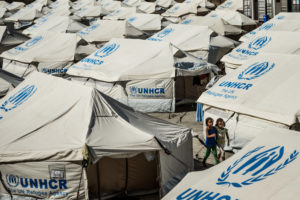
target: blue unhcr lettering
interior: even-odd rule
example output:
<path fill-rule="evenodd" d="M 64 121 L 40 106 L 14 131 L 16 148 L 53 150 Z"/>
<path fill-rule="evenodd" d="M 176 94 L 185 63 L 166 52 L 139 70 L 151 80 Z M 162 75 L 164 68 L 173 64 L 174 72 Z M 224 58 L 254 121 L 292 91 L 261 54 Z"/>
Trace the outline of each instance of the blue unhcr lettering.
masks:
<path fill-rule="evenodd" d="M 193 189 L 189 188 L 188 189 L 179 195 L 178 195 L 176 199 L 178 200 L 182 200 L 185 199 L 194 193 L 198 191 L 197 190 L 193 190 L 193 191 L 189 193 L 188 192 Z M 188 194 L 186 194 L 187 192 Z"/>

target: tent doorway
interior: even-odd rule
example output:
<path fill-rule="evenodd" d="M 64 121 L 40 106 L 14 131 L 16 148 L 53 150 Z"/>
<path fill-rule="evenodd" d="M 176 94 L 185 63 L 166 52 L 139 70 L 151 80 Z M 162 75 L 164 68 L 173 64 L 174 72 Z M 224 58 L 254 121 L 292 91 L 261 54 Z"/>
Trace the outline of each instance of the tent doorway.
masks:
<path fill-rule="evenodd" d="M 158 156 L 158 152 L 152 152 L 155 156 L 153 160 L 148 161 L 144 153 L 142 153 L 130 158 L 114 158 L 104 157 L 97 163 L 88 167 L 87 172 L 90 199 L 107 199 L 119 197 L 126 197 L 126 199 L 130 196 L 139 196 L 151 194 L 158 194 L 159 190 L 159 176 L 158 171 L 159 164 L 157 154 Z"/>

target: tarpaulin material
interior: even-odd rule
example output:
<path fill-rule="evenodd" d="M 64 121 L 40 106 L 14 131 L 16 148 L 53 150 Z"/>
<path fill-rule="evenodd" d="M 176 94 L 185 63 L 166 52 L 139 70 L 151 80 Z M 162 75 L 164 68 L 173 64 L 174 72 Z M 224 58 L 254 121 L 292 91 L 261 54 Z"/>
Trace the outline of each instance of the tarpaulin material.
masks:
<path fill-rule="evenodd" d="M 209 49 L 210 36 L 212 32 L 213 31 L 206 26 L 187 25 L 177 24 L 170 24 L 170 25 L 166 27 L 166 28 L 150 37 L 148 40 L 160 42 L 161 41 L 169 42 L 182 50 L 186 51 L 207 50 Z M 175 50 L 174 53 L 176 52 Z"/>
<path fill-rule="evenodd" d="M 7 51 L 3 52 L 0 56 L 7 59 L 18 61 L 25 63 L 38 62 L 64 61 L 69 61 L 73 60 L 77 43 L 77 39 L 75 34 L 59 33 L 48 32 L 40 35 L 36 36 L 22 44 L 14 48 Z"/>
<path fill-rule="evenodd" d="M 180 17 L 187 14 L 196 14 L 197 12 L 197 4 L 193 3 L 177 3 L 175 4 L 165 12 L 162 15 L 162 16 L 167 17 Z"/>
<path fill-rule="evenodd" d="M 219 5 L 216 9 L 217 10 L 223 10 L 238 11 L 242 11 L 243 9 L 243 1 L 239 0 L 226 0 L 225 2 Z"/>
<path fill-rule="evenodd" d="M 257 56 L 262 53 L 268 53 L 299 54 L 300 52 L 299 46 L 300 38 L 298 33 L 294 32 L 290 32 L 276 31 L 277 32 L 269 31 L 264 32 L 257 33 L 254 38 L 246 42 L 242 43 L 221 59 L 221 61 L 225 63 L 226 67 L 236 68 L 247 61 L 249 59 Z"/>
<path fill-rule="evenodd" d="M 76 33 L 78 35 L 86 41 L 89 42 L 106 42 L 112 39 L 113 38 L 123 38 L 125 33 L 126 22 L 125 21 L 111 20 L 98 20 L 92 23 L 94 24 Z"/>
<path fill-rule="evenodd" d="M 164 200 L 179 199 L 183 200 L 194 199 L 204 200 L 205 199 L 242 199 L 246 200 L 261 199 L 266 200 L 297 199 L 299 195 L 299 189 L 295 186 L 300 182 L 299 177 L 300 173 L 298 169 L 300 164 L 299 154 L 300 148 L 299 149 L 300 136 L 298 132 L 276 128 L 268 128 L 254 133 L 260 135 L 243 149 L 225 161 L 216 166 L 200 172 L 191 172 L 170 192 L 163 198 Z"/>

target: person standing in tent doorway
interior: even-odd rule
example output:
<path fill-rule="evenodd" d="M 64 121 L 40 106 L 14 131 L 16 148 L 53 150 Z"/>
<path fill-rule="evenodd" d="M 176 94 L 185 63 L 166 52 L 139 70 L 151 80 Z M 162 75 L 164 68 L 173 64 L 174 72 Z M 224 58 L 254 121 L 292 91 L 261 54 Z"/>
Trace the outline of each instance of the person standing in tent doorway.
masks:
<path fill-rule="evenodd" d="M 223 162 L 225 159 L 225 153 L 224 149 L 225 145 L 225 135 L 227 140 L 227 144 L 229 147 L 230 143 L 229 140 L 228 131 L 225 127 L 225 123 L 223 119 L 222 118 L 218 118 L 220 119 L 217 119 L 215 127 L 217 132 L 217 144 L 219 149 L 218 154 L 218 160 L 221 161 L 221 158 Z"/>
<path fill-rule="evenodd" d="M 217 132 L 214 126 L 213 125 L 213 119 L 209 117 L 210 118 L 206 118 L 206 138 L 205 145 L 207 149 L 206 148 L 206 153 L 203 160 L 203 166 L 207 167 L 206 166 L 206 161 L 212 151 L 213 156 L 217 165 L 219 163 L 217 157 L 217 152 L 216 147 L 217 143 L 216 142 Z"/>

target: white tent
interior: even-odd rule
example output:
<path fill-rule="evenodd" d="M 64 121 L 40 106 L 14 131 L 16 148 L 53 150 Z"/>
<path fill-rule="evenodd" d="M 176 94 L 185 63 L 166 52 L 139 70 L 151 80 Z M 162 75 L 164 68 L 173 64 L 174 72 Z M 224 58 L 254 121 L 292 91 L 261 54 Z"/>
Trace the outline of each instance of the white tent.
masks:
<path fill-rule="evenodd" d="M 81 37 L 83 39 L 88 42 L 106 42 L 113 38 L 123 38 L 125 34 L 126 21 L 110 20 L 98 20 L 92 23 L 94 24 L 78 32 L 77 31 L 77 35 Z"/>
<path fill-rule="evenodd" d="M 212 32 L 213 31 L 206 26 L 189 25 L 177 24 L 170 24 L 170 25 L 166 27 L 166 28 L 150 37 L 148 40 L 157 41 L 166 41 L 171 43 L 171 44 L 184 51 L 201 51 L 203 54 L 202 58 L 206 58 L 208 53 L 207 52 L 209 48 L 210 38 L 210 36 Z M 174 53 L 176 53 L 177 49 L 175 47 L 174 49 Z"/>
<path fill-rule="evenodd" d="M 191 129 L 176 125 L 135 111 L 102 94 L 97 90 L 59 78 L 39 73 L 32 73 L 28 78 L 1 100 L 0 134 L 2 138 L 0 142 L 0 170 L 5 181 L 2 182 L 15 198 L 28 196 L 36 198 L 61 199 L 75 199 L 78 190 L 80 199 L 88 199 L 91 194 L 98 196 L 109 195 L 122 192 L 128 193 L 138 191 L 161 189 L 162 196 L 177 183 L 193 166 Z M 5 188 L 0 186 L 0 199 L 10 198 Z M 88 168 L 84 168 L 83 160 L 88 160 Z"/>
<path fill-rule="evenodd" d="M 216 10 L 218 11 L 213 11 L 209 13 L 206 17 L 219 17 L 225 21 L 228 24 L 235 26 L 243 26 L 256 25 L 256 23 L 255 21 L 240 13 L 241 12 L 226 10 Z"/>
<path fill-rule="evenodd" d="M 193 3 L 177 3 L 175 4 L 165 12 L 161 14 L 163 15 L 161 16 L 168 17 L 173 17 L 177 18 L 183 16 L 183 15 L 192 14 L 196 14 L 197 12 L 197 4 Z"/>
<path fill-rule="evenodd" d="M 24 7 L 22 8 L 18 11 L 12 15 L 6 18 L 5 17 L 5 21 L 11 21 L 15 22 L 20 21 L 33 21 L 37 16 L 37 11 L 38 13 L 37 9 L 34 8 Z"/>
<path fill-rule="evenodd" d="M 113 39 L 100 49 L 72 66 L 67 73 L 72 76 L 72 80 L 77 81 L 90 86 L 95 87 L 104 93 L 123 103 L 143 112 L 173 112 L 175 108 L 175 83 L 174 79 L 176 70 L 174 63 L 172 48 L 169 42 L 158 42 L 134 39 Z M 205 66 L 194 69 L 178 70 L 177 74 L 185 75 L 185 71 L 190 76 L 208 73 L 211 71 L 211 67 L 206 62 Z M 187 82 L 186 87 L 190 87 Z M 194 89 L 194 93 L 198 92 Z"/>
<path fill-rule="evenodd" d="M 162 17 L 160 15 L 156 14 L 143 14 L 137 13 L 127 19 L 127 22 L 132 26 L 140 30 L 145 31 L 156 31 L 161 30 L 161 21 Z"/>
<path fill-rule="evenodd" d="M 68 16 L 64 16 L 52 15 L 54 16 L 44 17 L 40 18 L 36 23 L 23 31 L 22 33 L 28 35 L 36 35 L 41 34 L 46 31 L 55 32 L 65 33 L 67 30 L 69 26 L 70 20 Z"/>
<path fill-rule="evenodd" d="M 69 0 L 59 0 L 57 1 L 56 1 L 50 4 L 49 6 L 52 10 L 53 9 L 61 7 L 69 7 Z"/>
<path fill-rule="evenodd" d="M 242 43 L 237 47 L 230 53 L 224 56 L 221 61 L 225 63 L 227 70 L 234 69 L 238 67 L 242 64 L 249 59 L 258 55 L 263 52 L 268 53 L 281 53 L 298 54 L 300 53 L 299 49 L 300 35 L 295 32 L 284 32 L 279 31 L 275 32 L 271 31 L 261 32 L 257 34 L 254 38 L 246 42 Z"/>
<path fill-rule="evenodd" d="M 75 4 L 72 5 L 72 9 L 76 10 L 76 11 L 81 9 L 90 5 L 94 5 L 94 2 L 91 0 L 79 0 L 73 3 Z"/>
<path fill-rule="evenodd" d="M 136 7 L 120 7 L 120 8 L 116 10 L 108 15 L 104 16 L 103 19 L 110 20 L 124 20 L 129 17 L 130 17 L 136 13 Z"/>
<path fill-rule="evenodd" d="M 119 1 L 108 0 L 110 1 L 106 1 L 106 3 L 102 5 L 102 11 L 104 15 L 104 13 L 106 14 L 110 14 L 110 13 L 115 11 L 119 9 L 120 7 L 121 9 L 121 2 Z"/>
<path fill-rule="evenodd" d="M 86 17 L 96 17 L 100 16 L 101 12 L 101 8 L 102 7 L 93 5 L 89 5 L 87 6 L 82 8 L 74 13 L 74 15 L 75 15 L 81 18 Z"/>
<path fill-rule="evenodd" d="M 203 26 L 207 26 L 215 32 L 219 34 L 220 35 L 238 35 L 242 33 L 243 31 L 243 30 L 237 27 L 227 24 L 225 24 L 223 20 L 219 17 L 215 15 L 210 15 L 209 17 L 207 16 L 189 16 L 184 19 L 181 23 L 182 24 L 199 25 Z"/>
<path fill-rule="evenodd" d="M 126 0 L 122 1 L 123 4 L 130 7 L 134 7 L 138 6 L 141 2 L 141 0 Z"/>
<path fill-rule="evenodd" d="M 150 14 L 155 12 L 156 7 L 156 3 L 154 2 L 142 2 L 137 6 L 138 10 L 139 10 L 143 13 L 145 13 Z"/>
<path fill-rule="evenodd" d="M 259 136 L 242 150 L 225 161 L 214 167 L 200 172 L 191 172 L 170 192 L 163 198 L 164 200 L 175 199 L 181 200 L 196 199 L 216 199 L 223 200 L 238 199 L 251 200 L 255 199 L 266 200 L 280 200 L 284 199 L 288 200 L 297 199 L 299 196 L 299 190 L 297 186 L 300 180 L 300 175 L 299 168 L 300 164 L 299 153 L 300 149 L 299 144 L 300 140 L 300 136 L 298 132 L 276 128 L 270 128 L 255 132 Z"/>
<path fill-rule="evenodd" d="M 9 5 L 7 5 L 6 9 L 9 11 L 17 10 L 25 6 L 25 3 L 21 2 L 14 2 L 10 3 Z"/>
<path fill-rule="evenodd" d="M 30 40 L 14 48 L 2 53 L 0 56 L 4 58 L 21 62 L 25 63 L 38 62 L 43 62 L 66 61 L 70 61 L 74 59 L 75 50 L 77 42 L 76 35 L 74 34 L 60 33 L 56 33 L 49 32 L 36 36 Z"/>
<path fill-rule="evenodd" d="M 273 18 L 256 29 L 250 32 L 243 36 L 239 39 L 240 41 L 245 42 L 250 40 L 254 38 L 258 34 L 261 32 L 270 31 L 279 31 L 296 32 L 300 32 L 300 14 L 298 13 L 286 13 L 282 12 L 277 15 Z"/>
<path fill-rule="evenodd" d="M 206 106 L 204 114 L 205 118 L 210 117 L 216 119 L 220 117 L 227 121 L 227 125 L 230 137 L 233 141 L 232 146 L 238 148 L 242 147 L 254 137 L 254 134 L 244 134 L 246 129 L 262 129 L 271 126 L 278 126 L 288 128 L 293 128 L 299 122 L 299 112 L 300 108 L 299 103 L 300 95 L 296 91 L 300 86 L 299 76 L 300 72 L 298 65 L 300 57 L 296 55 L 278 54 L 261 54 L 251 59 L 250 59 L 237 69 L 223 77 L 211 88 L 201 95 L 198 101 L 202 103 Z"/>
<path fill-rule="evenodd" d="M 163 8 L 167 8 L 171 6 L 174 2 L 173 0 L 157 0 L 154 2 L 158 5 L 156 6 L 159 6 Z"/>
<path fill-rule="evenodd" d="M 73 61 L 75 53 L 77 42 L 77 38 L 76 34 L 62 33 L 47 32 L 36 36 L 20 45 L 2 53 L 0 57 L 4 58 L 4 60 L 2 68 L 7 71 L 22 77 L 26 76 L 33 71 L 38 69 L 44 72 L 54 72 L 58 74 L 65 74 L 66 70 L 67 70 L 66 65 Z M 38 67 L 37 65 L 31 63 L 38 63 Z"/>
<path fill-rule="evenodd" d="M 243 1 L 241 0 L 226 0 L 225 2 L 219 5 L 216 9 L 217 10 L 223 10 L 238 11 L 243 11 Z"/>

